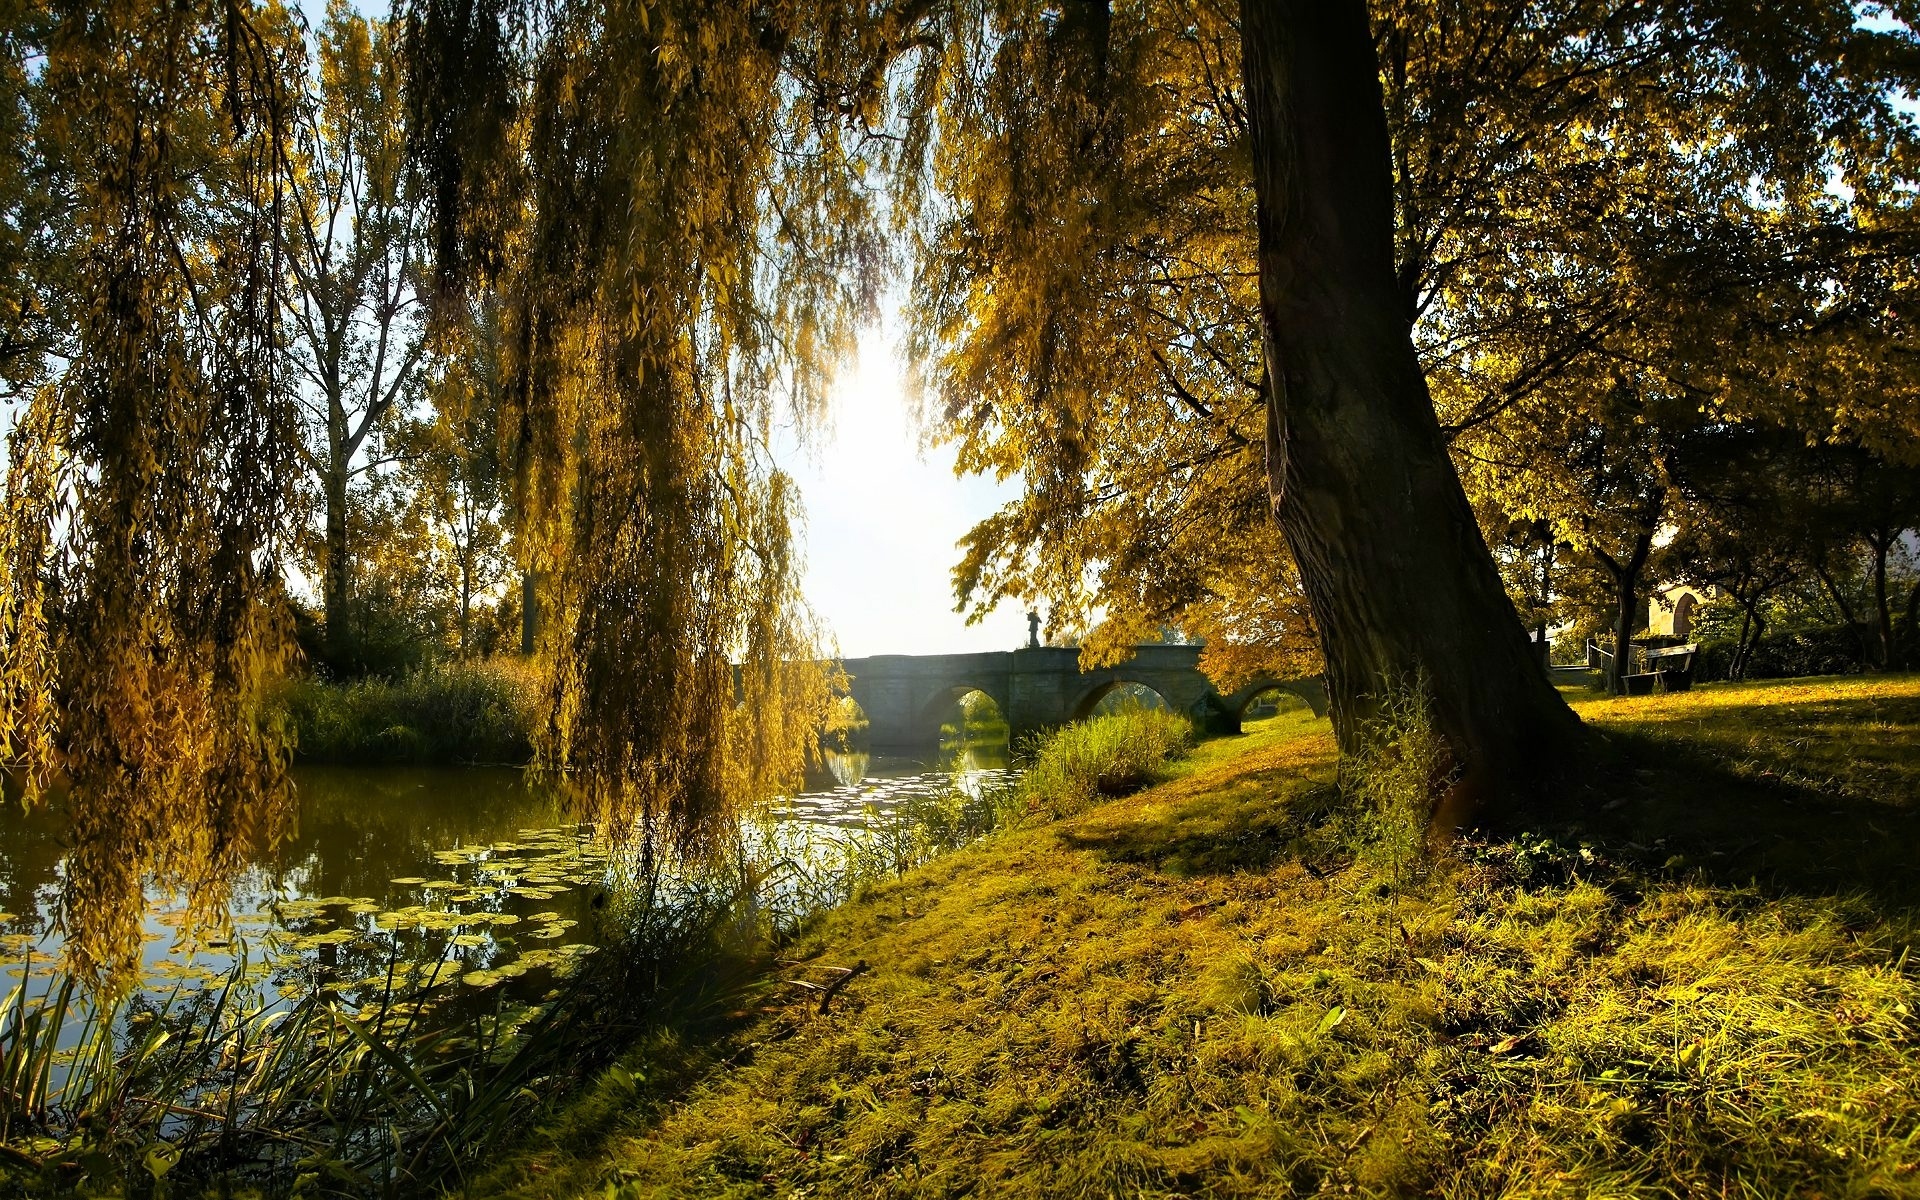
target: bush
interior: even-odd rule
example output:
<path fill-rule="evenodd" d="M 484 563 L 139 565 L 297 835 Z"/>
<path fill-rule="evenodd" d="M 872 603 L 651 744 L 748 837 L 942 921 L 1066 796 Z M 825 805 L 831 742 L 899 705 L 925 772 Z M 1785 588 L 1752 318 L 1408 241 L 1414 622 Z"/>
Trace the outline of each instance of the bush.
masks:
<path fill-rule="evenodd" d="M 346 764 L 524 764 L 531 757 L 531 733 L 535 719 L 534 684 L 527 667 L 516 658 L 449 663 L 417 670 L 393 681 L 372 677 L 338 685 L 310 679 L 289 683 L 282 698 L 297 738 L 296 758 L 303 762 Z"/>
<path fill-rule="evenodd" d="M 1059 817 L 1083 810 L 1099 798 L 1126 795 L 1160 779 L 1167 761 L 1184 756 L 1195 745 L 1195 726 L 1185 717 L 1166 710 L 1133 707 L 1061 728 L 1024 748 L 1030 763 L 1018 786 L 1015 799 L 1027 809 Z"/>
<path fill-rule="evenodd" d="M 1857 673 L 1863 669 L 1861 634 L 1845 624 L 1791 629 L 1764 636 L 1750 655 L 1745 676 L 1752 679 L 1797 677 Z M 1736 645 L 1732 639 L 1702 640 L 1694 669 L 1695 680 L 1726 680 Z"/>

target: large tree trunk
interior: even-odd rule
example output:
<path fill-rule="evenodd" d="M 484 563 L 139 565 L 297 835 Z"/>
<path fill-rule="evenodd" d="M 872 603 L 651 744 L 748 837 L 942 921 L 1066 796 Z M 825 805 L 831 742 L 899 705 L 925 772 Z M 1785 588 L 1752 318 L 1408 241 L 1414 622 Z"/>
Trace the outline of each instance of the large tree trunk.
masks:
<path fill-rule="evenodd" d="M 1258 210 L 1260 287 L 1269 374 L 1269 475 L 1277 515 L 1299 564 L 1322 638 L 1335 731 L 1344 750 L 1367 743 L 1385 690 L 1422 680 L 1460 776 L 1436 816 L 1442 828 L 1467 820 L 1480 805 L 1518 800 L 1578 736 L 1579 724 L 1537 665 L 1450 460 L 1411 340 L 1407 300 L 1396 284 L 1392 258 L 1393 211 L 1387 130 L 1365 0 L 1243 0 L 1243 49 Z"/>

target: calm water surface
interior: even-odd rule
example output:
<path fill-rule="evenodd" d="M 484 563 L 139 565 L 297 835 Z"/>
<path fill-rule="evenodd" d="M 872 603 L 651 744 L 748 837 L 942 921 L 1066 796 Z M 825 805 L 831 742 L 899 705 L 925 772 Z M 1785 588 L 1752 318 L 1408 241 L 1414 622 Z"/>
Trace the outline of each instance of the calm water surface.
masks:
<path fill-rule="evenodd" d="M 150 887 L 144 916 L 143 985 L 150 990 L 199 987 L 226 977 L 242 952 L 252 960 L 294 952 L 320 977 L 345 991 L 382 980 L 395 970 L 434 982 L 459 976 L 478 988 L 527 974 L 533 986 L 597 944 L 594 918 L 607 876 L 608 850 L 553 794 L 525 786 L 519 773 L 510 770 L 306 767 L 296 771 L 298 816 L 293 836 L 254 855 L 231 885 L 232 934 L 185 939 L 183 900 Z M 1008 776 L 1005 744 L 963 747 L 923 759 L 862 753 L 835 754 L 803 793 L 781 802 L 775 813 L 797 831 L 827 835 L 860 829 L 873 811 L 885 812 L 911 797 L 992 783 Z M 65 864 L 59 812 L 0 809 L 0 993 L 60 955 L 54 918 Z M 313 981 L 285 981 L 288 995 Z"/>

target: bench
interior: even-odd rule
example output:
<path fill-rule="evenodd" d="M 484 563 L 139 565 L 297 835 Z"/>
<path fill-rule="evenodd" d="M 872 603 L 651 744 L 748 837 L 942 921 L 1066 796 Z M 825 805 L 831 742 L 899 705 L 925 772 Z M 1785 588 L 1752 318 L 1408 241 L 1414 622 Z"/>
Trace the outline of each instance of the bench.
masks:
<path fill-rule="evenodd" d="M 1645 672 L 1626 675 L 1623 680 L 1625 695 L 1643 695 L 1658 692 L 1680 692 L 1690 689 L 1693 661 L 1698 649 L 1697 642 L 1649 650 L 1644 651 Z"/>

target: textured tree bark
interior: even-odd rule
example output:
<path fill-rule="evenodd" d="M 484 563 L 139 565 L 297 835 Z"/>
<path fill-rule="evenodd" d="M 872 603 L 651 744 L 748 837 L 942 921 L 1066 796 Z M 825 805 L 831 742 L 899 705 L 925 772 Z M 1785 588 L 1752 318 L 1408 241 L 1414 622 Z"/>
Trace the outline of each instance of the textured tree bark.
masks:
<path fill-rule="evenodd" d="M 325 621 L 325 635 L 328 652 L 336 666 L 347 663 L 352 654 L 354 641 L 351 614 L 351 564 L 349 540 L 347 472 L 344 463 L 336 463 L 327 475 L 324 486 L 326 559 L 322 578 L 322 598 Z"/>
<path fill-rule="evenodd" d="M 1422 680 L 1454 757 L 1458 779 L 1435 815 L 1442 830 L 1469 820 L 1486 807 L 1521 803 L 1579 737 L 1581 726 L 1535 662 L 1450 460 L 1411 340 L 1404 298 L 1394 280 L 1389 143 L 1365 0 L 1243 0 L 1243 51 L 1258 209 L 1261 304 L 1272 390 L 1269 405 L 1269 477 L 1276 513 L 1300 567 L 1323 640 L 1336 735 L 1344 750 L 1367 743 L 1385 690 Z"/>

